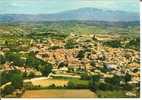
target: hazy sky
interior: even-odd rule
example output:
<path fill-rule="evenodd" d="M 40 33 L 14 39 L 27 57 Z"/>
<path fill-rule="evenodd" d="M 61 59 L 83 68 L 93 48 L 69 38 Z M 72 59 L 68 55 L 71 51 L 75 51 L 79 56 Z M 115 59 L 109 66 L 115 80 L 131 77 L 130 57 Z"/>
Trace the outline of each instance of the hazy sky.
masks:
<path fill-rule="evenodd" d="M 0 0 L 0 14 L 8 14 L 6 13 L 13 14 L 39 14 L 50 13 L 54 13 L 68 10 L 81 8 L 86 7 L 92 7 L 100 9 L 111 10 L 118 10 L 132 12 L 139 12 L 139 0 Z"/>

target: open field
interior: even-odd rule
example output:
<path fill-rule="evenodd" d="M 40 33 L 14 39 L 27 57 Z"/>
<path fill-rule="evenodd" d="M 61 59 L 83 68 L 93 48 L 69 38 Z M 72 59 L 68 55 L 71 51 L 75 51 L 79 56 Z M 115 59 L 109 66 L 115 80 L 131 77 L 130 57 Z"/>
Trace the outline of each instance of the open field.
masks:
<path fill-rule="evenodd" d="M 41 79 L 37 80 L 28 80 L 33 83 L 32 84 L 35 86 L 40 86 L 45 87 L 50 86 L 54 84 L 56 86 L 64 86 L 68 84 L 68 80 L 63 80 L 49 79 Z M 28 81 L 27 80 L 27 82 L 28 82 Z"/>
<path fill-rule="evenodd" d="M 31 82 L 33 86 L 37 86 L 46 87 L 50 86 L 54 84 L 55 86 L 59 86 L 63 87 L 68 85 L 69 82 L 72 82 L 76 84 L 88 85 L 90 83 L 86 80 L 83 80 L 76 78 L 60 77 L 59 75 L 59 77 L 57 76 L 52 79 L 50 79 L 47 77 L 34 78 L 30 79 L 24 80 L 25 84 L 27 82 Z"/>
<path fill-rule="evenodd" d="M 51 89 L 53 90 L 34 90 L 26 91 L 22 96 L 22 98 L 68 98 L 66 97 L 71 98 L 92 98 L 96 97 L 95 93 L 94 93 L 87 89 L 79 90 L 71 90 L 67 89 L 63 90 Z"/>

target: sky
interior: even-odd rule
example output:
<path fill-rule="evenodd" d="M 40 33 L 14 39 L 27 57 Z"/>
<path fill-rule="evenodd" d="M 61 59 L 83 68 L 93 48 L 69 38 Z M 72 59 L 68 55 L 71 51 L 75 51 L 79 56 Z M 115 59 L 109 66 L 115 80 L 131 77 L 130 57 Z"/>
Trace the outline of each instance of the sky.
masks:
<path fill-rule="evenodd" d="M 91 7 L 106 10 L 118 10 L 130 12 L 139 12 L 139 0 L 0 0 L 0 14 L 42 14 L 55 13 L 70 10 L 82 8 L 87 7 Z"/>

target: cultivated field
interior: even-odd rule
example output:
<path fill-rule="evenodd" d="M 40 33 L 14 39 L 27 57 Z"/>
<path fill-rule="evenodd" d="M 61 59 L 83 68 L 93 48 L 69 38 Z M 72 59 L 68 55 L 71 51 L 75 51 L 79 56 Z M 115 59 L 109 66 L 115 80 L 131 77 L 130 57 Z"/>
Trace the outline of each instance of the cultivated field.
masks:
<path fill-rule="evenodd" d="M 95 98 L 96 97 L 95 93 L 94 93 L 87 89 L 75 90 L 67 89 L 63 90 L 65 89 L 61 90 L 54 89 L 50 90 L 51 89 L 47 90 L 30 90 L 25 92 L 22 96 L 22 98 Z"/>
<path fill-rule="evenodd" d="M 56 86 L 64 86 L 68 84 L 68 80 L 63 80 L 49 79 L 43 79 L 39 80 L 33 80 L 31 81 L 34 86 L 39 86 L 39 85 L 43 87 L 45 87 L 50 86 L 54 84 Z"/>

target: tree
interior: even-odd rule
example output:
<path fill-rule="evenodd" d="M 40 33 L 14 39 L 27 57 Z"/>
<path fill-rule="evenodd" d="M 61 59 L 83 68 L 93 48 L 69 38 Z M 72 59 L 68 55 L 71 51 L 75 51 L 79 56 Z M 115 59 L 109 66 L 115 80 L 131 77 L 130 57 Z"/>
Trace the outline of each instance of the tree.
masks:
<path fill-rule="evenodd" d="M 22 88 L 23 84 L 23 78 L 22 73 L 21 73 L 17 71 L 16 71 L 11 75 L 10 80 L 11 82 L 13 87 L 17 89 L 18 89 Z"/>
<path fill-rule="evenodd" d="M 46 65 L 40 66 L 40 70 L 42 74 L 42 75 L 47 76 L 48 76 L 50 72 L 51 72 L 53 67 L 52 64 L 48 63 Z"/>
<path fill-rule="evenodd" d="M 1 85 L 7 83 L 7 82 L 11 82 L 13 87 L 16 88 L 21 88 L 23 84 L 23 76 L 21 72 L 16 70 L 12 70 L 8 72 L 5 71 L 1 73 L 0 77 L 0 81 Z"/>
<path fill-rule="evenodd" d="M 22 60 L 20 54 L 15 52 L 7 52 L 5 55 L 6 60 L 10 62 L 12 61 L 14 65 L 19 66 L 23 66 L 24 64 L 24 60 Z"/>
<path fill-rule="evenodd" d="M 0 85 L 2 85 L 8 82 L 9 82 L 11 74 L 12 73 L 4 71 L 0 73 Z"/>
<path fill-rule="evenodd" d="M 76 43 L 72 40 L 68 40 L 65 45 L 66 50 L 67 49 L 70 49 L 75 48 Z"/>
<path fill-rule="evenodd" d="M 98 41 L 98 38 L 97 40 L 95 33 L 92 38 L 94 41 Z"/>
<path fill-rule="evenodd" d="M 122 47 L 121 40 L 113 40 L 105 42 L 104 41 L 104 45 L 111 46 L 109 47 L 117 48 Z"/>
<path fill-rule="evenodd" d="M 129 73 L 126 73 L 126 75 L 124 77 L 125 82 L 128 83 L 126 82 L 131 81 L 132 77 Z"/>
<path fill-rule="evenodd" d="M 89 85 L 92 91 L 94 91 L 99 88 L 98 82 L 99 84 L 100 76 L 98 75 L 93 75 L 91 78 L 90 83 L 89 81 Z"/>
<path fill-rule="evenodd" d="M 7 95 L 12 93 L 15 89 L 12 85 L 8 85 L 3 89 L 1 91 L 1 96 L 3 97 Z"/>
<path fill-rule="evenodd" d="M 74 82 L 70 81 L 68 83 L 68 88 L 73 89 L 77 87 L 75 86 L 77 86 Z"/>
<path fill-rule="evenodd" d="M 96 61 L 92 60 L 94 61 L 91 61 L 90 65 L 91 63 L 91 66 L 96 67 Z"/>
<path fill-rule="evenodd" d="M 81 79 L 86 80 L 90 80 L 91 78 L 87 73 L 83 73 L 82 75 L 81 73 Z"/>
<path fill-rule="evenodd" d="M 85 55 L 85 51 L 84 50 L 80 50 L 77 56 L 77 59 L 78 57 L 81 61 L 83 59 Z"/>
<path fill-rule="evenodd" d="M 92 77 L 94 81 L 99 81 L 100 79 L 100 75 L 93 75 Z"/>
<path fill-rule="evenodd" d="M 135 38 L 129 41 L 125 46 L 125 48 L 129 48 L 137 50 L 140 50 L 140 37 L 136 37 L 138 38 Z"/>
<path fill-rule="evenodd" d="M 0 54 L 0 64 L 4 64 L 6 61 L 6 60 L 5 56 Z"/>
<path fill-rule="evenodd" d="M 106 83 L 101 83 L 98 85 L 98 89 L 101 90 L 111 90 L 111 87 L 109 86 L 112 86 Z"/>
<path fill-rule="evenodd" d="M 89 83 L 90 89 L 93 91 L 95 91 L 97 87 L 96 86 L 96 82 L 92 79 L 94 78 L 92 78 Z"/>
<path fill-rule="evenodd" d="M 114 85 L 119 86 L 120 85 L 120 81 L 123 79 L 119 76 L 115 75 L 111 78 L 106 78 L 105 80 L 106 82 L 111 84 Z"/>
<path fill-rule="evenodd" d="M 27 58 L 26 61 L 26 65 L 32 67 L 37 68 L 35 69 L 40 70 L 39 66 L 41 65 L 45 65 L 47 63 L 42 60 L 35 57 L 35 55 L 30 53 Z"/>
<path fill-rule="evenodd" d="M 8 44 L 9 44 L 7 40 L 5 40 L 5 45 L 8 46 Z"/>

